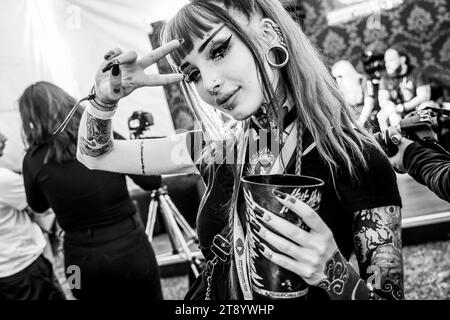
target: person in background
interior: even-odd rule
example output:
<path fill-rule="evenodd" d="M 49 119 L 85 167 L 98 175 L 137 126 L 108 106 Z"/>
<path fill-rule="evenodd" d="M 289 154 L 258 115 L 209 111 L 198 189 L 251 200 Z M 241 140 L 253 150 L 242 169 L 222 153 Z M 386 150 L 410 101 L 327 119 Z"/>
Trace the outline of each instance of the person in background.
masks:
<path fill-rule="evenodd" d="M 337 83 L 340 91 L 344 97 L 346 103 L 356 108 L 356 110 L 358 117 L 358 121 L 361 126 L 364 126 L 370 117 L 374 107 L 375 100 L 373 96 L 374 94 L 373 84 L 363 75 L 359 73 L 349 61 L 344 60 L 340 60 L 333 65 L 331 72 Z"/>
<path fill-rule="evenodd" d="M 65 298 L 55 278 L 52 265 L 43 255 L 46 241 L 40 228 L 32 221 L 26 198 L 24 185 L 22 176 L 6 168 L 0 168 L 0 300 L 61 300 Z M 2 158 L 7 138 L 0 132 L 0 156 Z"/>
<path fill-rule="evenodd" d="M 135 209 L 127 189 L 125 175 L 101 171 L 90 171 L 75 159 L 78 125 L 81 112 L 75 113 L 74 119 L 61 134 L 53 135 L 55 130 L 76 103 L 75 99 L 59 87 L 51 83 L 40 81 L 26 88 L 19 100 L 19 109 L 22 121 L 25 142 L 28 147 L 23 163 L 23 171 L 27 200 L 32 209 L 40 213 L 52 207 L 59 224 L 64 231 L 64 254 L 66 273 L 67 277 L 75 275 L 74 270 L 79 270 L 80 282 L 71 288 L 75 299 L 138 299 L 155 300 L 162 299 L 162 295 L 159 271 L 154 252 L 140 220 L 135 214 Z M 138 185 L 149 190 L 160 187 L 160 177 L 131 177 Z"/>
<path fill-rule="evenodd" d="M 398 125 L 399 121 L 410 112 L 416 110 L 421 104 L 430 100 L 431 96 L 431 89 L 430 84 L 423 71 L 419 68 L 410 64 L 408 56 L 404 53 L 394 48 L 390 48 L 386 50 L 384 57 L 386 73 L 380 80 L 380 85 L 378 95 L 379 102 L 381 109 L 377 116 L 380 126 L 380 130 L 385 130 L 389 125 L 393 126 Z"/>

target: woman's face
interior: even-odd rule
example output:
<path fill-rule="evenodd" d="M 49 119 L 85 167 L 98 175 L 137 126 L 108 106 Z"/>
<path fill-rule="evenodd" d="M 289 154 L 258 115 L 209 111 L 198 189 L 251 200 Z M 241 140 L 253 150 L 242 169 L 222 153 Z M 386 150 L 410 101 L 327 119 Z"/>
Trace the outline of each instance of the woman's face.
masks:
<path fill-rule="evenodd" d="M 263 102 L 264 96 L 254 58 L 248 48 L 238 37 L 234 32 L 223 24 L 215 24 L 211 30 L 204 33 L 202 39 L 195 41 L 193 50 L 181 61 L 180 70 L 189 77 L 187 81 L 193 83 L 202 100 L 237 120 L 244 120 L 254 114 Z"/>

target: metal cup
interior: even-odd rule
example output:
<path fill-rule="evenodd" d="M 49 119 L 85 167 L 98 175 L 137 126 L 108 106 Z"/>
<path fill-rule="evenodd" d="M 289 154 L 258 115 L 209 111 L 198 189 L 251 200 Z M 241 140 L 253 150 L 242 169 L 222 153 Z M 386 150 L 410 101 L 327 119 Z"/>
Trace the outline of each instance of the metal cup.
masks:
<path fill-rule="evenodd" d="M 274 189 L 288 194 L 304 202 L 318 212 L 321 199 L 321 190 L 324 182 L 317 178 L 306 176 L 282 174 L 278 175 L 252 175 L 242 178 L 242 185 L 246 198 L 246 222 L 248 242 L 248 264 L 253 294 L 255 299 L 304 299 L 308 291 L 308 284 L 299 276 L 273 263 L 262 255 L 260 243 L 264 244 L 274 251 L 279 252 L 258 236 L 257 227 L 264 223 L 257 216 L 248 200 L 250 199 L 260 206 L 289 221 L 301 228 L 309 231 L 309 228 L 298 215 L 288 209 L 278 201 L 273 193 Z M 282 233 L 278 235 L 285 237 Z"/>

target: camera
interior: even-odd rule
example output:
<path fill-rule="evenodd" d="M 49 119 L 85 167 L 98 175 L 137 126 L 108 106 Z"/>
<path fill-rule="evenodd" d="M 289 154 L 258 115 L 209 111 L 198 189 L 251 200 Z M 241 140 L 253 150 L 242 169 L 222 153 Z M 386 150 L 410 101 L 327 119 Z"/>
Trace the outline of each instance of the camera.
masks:
<path fill-rule="evenodd" d="M 447 153 L 450 146 L 449 141 L 450 119 L 449 115 L 450 111 L 443 109 L 431 108 L 427 108 L 422 110 L 412 112 L 402 119 L 396 129 L 400 132 L 402 136 L 414 141 L 418 141 L 423 145 L 441 152 Z M 398 145 L 400 141 L 397 136 L 392 134 L 393 130 L 388 129 L 383 132 L 379 132 L 374 135 L 375 138 L 384 150 L 388 157 L 394 156 L 398 151 Z"/>
<path fill-rule="evenodd" d="M 138 139 L 142 138 L 143 133 L 147 130 L 154 124 L 153 117 L 150 112 L 138 111 L 134 111 L 128 120 L 128 126 L 131 133 L 131 138 Z"/>

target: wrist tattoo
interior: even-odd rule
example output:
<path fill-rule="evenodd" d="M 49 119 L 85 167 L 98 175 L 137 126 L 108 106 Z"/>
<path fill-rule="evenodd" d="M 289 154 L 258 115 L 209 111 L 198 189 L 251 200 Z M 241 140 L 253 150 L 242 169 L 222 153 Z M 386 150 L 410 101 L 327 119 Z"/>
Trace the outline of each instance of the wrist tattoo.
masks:
<path fill-rule="evenodd" d="M 360 278 L 342 255 L 338 249 L 334 253 L 328 260 L 326 263 L 324 271 L 326 278 L 318 283 L 317 286 L 327 291 L 329 296 L 334 299 L 350 299 L 351 294 L 353 293 L 353 289 L 358 285 Z"/>
<path fill-rule="evenodd" d="M 87 155 L 91 157 L 98 157 L 109 152 L 112 149 L 113 145 L 112 141 L 104 145 L 99 148 L 95 148 L 95 144 L 91 143 L 83 137 L 80 138 L 80 148 L 81 154 Z"/>
<path fill-rule="evenodd" d="M 330 298 L 333 300 L 363 300 L 378 299 L 378 296 L 371 292 L 359 275 L 342 255 L 338 249 L 337 249 L 327 262 L 324 271 L 326 278 L 318 283 L 317 286 L 325 290 Z"/>
<path fill-rule="evenodd" d="M 107 143 L 111 138 L 112 124 L 112 120 L 104 120 L 98 119 L 94 117 L 87 113 L 87 118 L 86 122 L 87 126 L 87 140 L 94 141 L 98 144 L 102 145 Z"/>
<path fill-rule="evenodd" d="M 87 134 L 86 138 L 81 137 L 80 142 L 80 150 L 82 154 L 88 155 L 92 157 L 97 157 L 102 155 L 110 151 L 113 146 L 113 142 L 111 136 L 111 120 L 104 120 L 98 119 L 92 116 L 88 113 L 86 113 L 87 117 L 86 122 L 87 130 Z"/>

